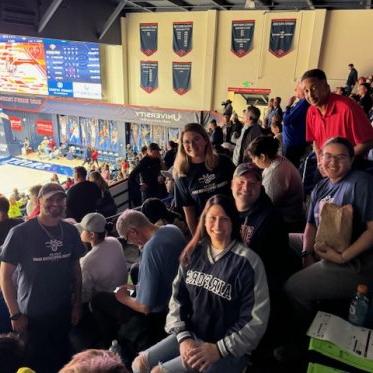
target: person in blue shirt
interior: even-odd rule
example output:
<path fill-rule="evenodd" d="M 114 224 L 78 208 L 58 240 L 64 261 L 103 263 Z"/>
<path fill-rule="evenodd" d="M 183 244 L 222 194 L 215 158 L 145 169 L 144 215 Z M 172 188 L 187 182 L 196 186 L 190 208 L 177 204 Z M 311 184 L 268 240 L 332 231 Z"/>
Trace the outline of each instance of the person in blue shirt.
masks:
<path fill-rule="evenodd" d="M 300 159 L 304 154 L 307 146 L 305 133 L 306 129 L 306 116 L 309 105 L 309 103 L 305 100 L 303 90 L 300 82 L 298 82 L 295 89 L 295 96 L 290 97 L 283 116 L 283 131 L 282 135 L 283 149 L 283 155 L 293 163 L 298 168 L 300 163 Z"/>

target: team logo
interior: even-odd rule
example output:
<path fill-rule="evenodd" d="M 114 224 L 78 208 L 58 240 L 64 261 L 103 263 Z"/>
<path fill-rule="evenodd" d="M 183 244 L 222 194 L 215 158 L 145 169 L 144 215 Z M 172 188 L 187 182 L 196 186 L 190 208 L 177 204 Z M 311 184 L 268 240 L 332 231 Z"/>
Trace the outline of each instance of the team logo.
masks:
<path fill-rule="evenodd" d="M 46 242 L 46 247 L 50 249 L 52 252 L 56 252 L 59 248 L 63 246 L 63 242 L 59 240 L 55 239 L 51 239 L 50 241 Z"/>

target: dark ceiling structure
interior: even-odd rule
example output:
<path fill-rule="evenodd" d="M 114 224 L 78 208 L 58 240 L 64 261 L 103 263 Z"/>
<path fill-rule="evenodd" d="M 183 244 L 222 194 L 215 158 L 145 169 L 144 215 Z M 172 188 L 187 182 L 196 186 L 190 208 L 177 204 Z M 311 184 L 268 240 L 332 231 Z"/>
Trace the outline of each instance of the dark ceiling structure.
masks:
<path fill-rule="evenodd" d="M 120 44 L 120 16 L 124 16 L 129 13 L 140 12 L 154 13 L 159 12 L 182 12 L 214 10 L 251 10 L 274 11 L 289 11 L 323 9 L 333 10 L 338 9 L 371 9 L 373 0 L 0 0 L 0 33 L 90 41 L 99 41 L 105 43 Z"/>

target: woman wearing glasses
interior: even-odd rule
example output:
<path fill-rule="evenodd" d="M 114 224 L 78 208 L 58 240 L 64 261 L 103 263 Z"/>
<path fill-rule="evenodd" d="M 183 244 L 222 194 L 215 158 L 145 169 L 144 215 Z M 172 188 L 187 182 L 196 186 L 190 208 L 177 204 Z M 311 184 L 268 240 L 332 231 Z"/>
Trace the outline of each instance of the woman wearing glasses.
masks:
<path fill-rule="evenodd" d="M 183 208 L 185 215 L 187 224 L 192 234 L 193 234 L 198 223 L 198 219 L 208 198 L 216 194 L 231 195 L 230 186 L 234 170 L 234 166 L 230 159 L 222 155 L 218 155 L 214 152 L 207 133 L 201 125 L 193 123 L 186 125 L 180 135 L 180 140 L 178 150 L 173 169 L 176 184 L 175 191 L 176 205 Z"/>
<path fill-rule="evenodd" d="M 303 236 L 303 249 L 302 253 L 305 269 L 293 275 L 286 284 L 285 289 L 304 325 L 305 328 L 313 316 L 316 303 L 323 300 L 349 300 L 355 292 L 358 283 L 366 283 L 372 279 L 373 263 L 373 177 L 367 173 L 351 169 L 355 150 L 352 145 L 346 138 L 336 137 L 327 141 L 323 147 L 320 160 L 321 165 L 327 177 L 320 181 L 313 190 L 306 226 Z M 325 244 L 315 245 L 315 240 L 321 208 L 325 202 L 330 202 L 340 206 L 351 204 L 353 208 L 353 225 L 351 242 L 350 246 L 341 253 L 335 248 Z"/>
<path fill-rule="evenodd" d="M 238 214 L 233 201 L 226 196 L 216 195 L 208 200 L 201 216 L 196 232 L 184 251 L 178 273 L 173 284 L 173 292 L 169 306 L 169 312 L 166 323 L 166 331 L 171 335 L 138 356 L 132 366 L 134 373 L 182 372 L 241 373 L 247 362 L 248 356 L 257 346 L 266 329 L 269 313 L 269 300 L 267 283 L 263 265 L 258 256 L 241 242 Z"/>

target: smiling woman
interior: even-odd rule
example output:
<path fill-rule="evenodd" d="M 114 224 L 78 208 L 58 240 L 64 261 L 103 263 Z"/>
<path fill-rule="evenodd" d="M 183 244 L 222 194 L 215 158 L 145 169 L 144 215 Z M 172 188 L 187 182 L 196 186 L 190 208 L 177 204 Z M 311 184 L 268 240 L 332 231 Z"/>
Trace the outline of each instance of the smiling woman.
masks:
<path fill-rule="evenodd" d="M 321 300 L 344 300 L 350 298 L 356 289 L 357 284 L 370 282 L 373 269 L 373 179 L 368 173 L 352 170 L 352 163 L 354 151 L 352 144 L 346 138 L 336 137 L 327 141 L 322 150 L 322 164 L 325 170 L 327 177 L 319 182 L 312 193 L 306 228 L 303 237 L 303 252 L 304 264 L 306 268 L 292 276 L 286 284 L 286 290 L 305 328 L 312 317 L 314 312 L 316 303 Z M 319 225 L 321 208 L 327 201 L 340 206 L 351 204 L 353 208 L 353 225 L 351 244 L 342 253 L 335 247 L 331 247 L 324 243 L 320 245 L 315 245 L 316 232 Z"/>
<path fill-rule="evenodd" d="M 215 195 L 208 200 L 201 216 L 196 232 L 184 251 L 178 273 L 173 285 L 173 292 L 169 306 L 170 310 L 166 322 L 166 331 L 171 335 L 139 355 L 133 364 L 133 372 L 142 372 L 144 367 L 152 368 L 160 364 L 160 368 L 151 371 L 189 372 L 191 369 L 210 373 L 241 372 L 247 363 L 247 357 L 256 347 L 264 333 L 269 315 L 269 300 L 267 283 L 263 265 L 257 254 L 242 244 L 240 236 L 240 225 L 238 219 L 238 213 L 232 200 L 222 195 Z"/>
<path fill-rule="evenodd" d="M 192 123 L 185 126 L 180 136 L 179 146 L 173 169 L 176 186 L 175 190 L 176 204 L 183 207 L 189 229 L 193 234 L 197 225 L 198 217 L 201 213 L 208 198 L 218 193 L 226 195 L 230 195 L 230 184 L 234 170 L 234 166 L 231 160 L 224 156 L 215 154 L 206 131 L 200 124 Z"/>

